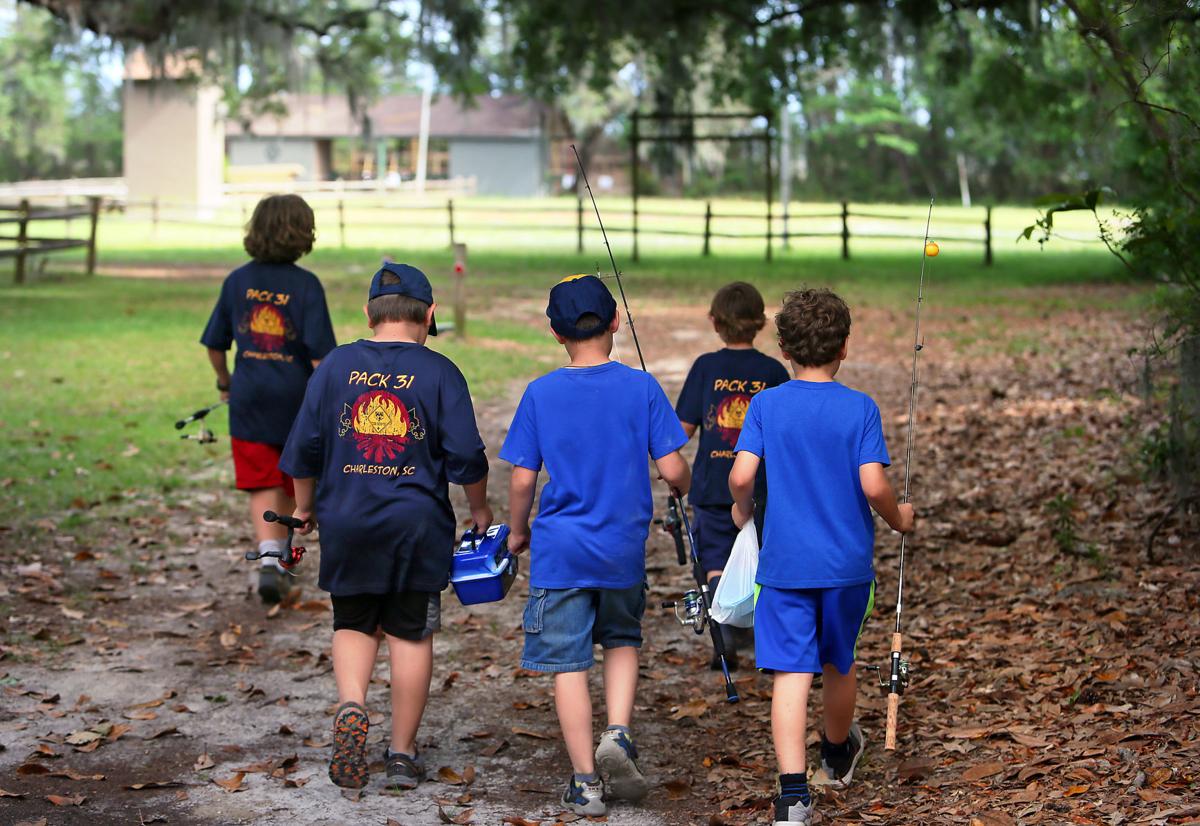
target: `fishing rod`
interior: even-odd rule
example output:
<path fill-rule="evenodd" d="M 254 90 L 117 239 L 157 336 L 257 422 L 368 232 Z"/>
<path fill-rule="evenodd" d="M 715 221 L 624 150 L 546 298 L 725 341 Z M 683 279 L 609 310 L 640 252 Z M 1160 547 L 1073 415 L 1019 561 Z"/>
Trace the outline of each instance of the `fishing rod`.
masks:
<path fill-rule="evenodd" d="M 909 663 L 902 658 L 903 637 L 901 631 L 902 609 L 907 534 L 901 534 L 900 546 L 895 621 L 892 639 L 888 679 L 885 684 L 881 678 L 881 687 L 887 688 L 887 710 L 885 740 L 885 750 L 895 750 L 898 712 L 900 697 L 908 686 L 910 674 Z M 909 404 L 904 481 L 902 503 L 908 503 L 910 498 L 911 473 L 915 438 L 915 416 L 919 387 L 919 356 L 924 347 L 921 331 L 921 314 L 924 298 L 924 282 L 927 259 L 938 255 L 939 246 L 928 238 L 934 199 L 931 198 L 927 216 L 916 304 Z"/>
<path fill-rule="evenodd" d="M 691 626 L 696 634 L 702 634 L 707 626 L 723 676 L 727 702 L 738 703 L 740 699 L 731 675 L 719 626 L 711 620 L 710 609 L 712 601 L 704 570 L 699 559 L 689 518 L 680 493 L 673 488 L 669 491 L 668 520 L 675 520 L 677 513 L 682 525 L 674 530 L 686 535 L 697 588 L 688 590 L 678 602 L 664 602 L 662 607 L 674 609 L 677 620 L 684 626 Z M 591 201 L 608 255 L 642 371 L 648 371 L 622 281 L 585 168 L 575 145 L 570 144 Z M 677 551 L 682 540 L 676 534 Z M 672 521 L 672 526 L 679 524 Z"/>

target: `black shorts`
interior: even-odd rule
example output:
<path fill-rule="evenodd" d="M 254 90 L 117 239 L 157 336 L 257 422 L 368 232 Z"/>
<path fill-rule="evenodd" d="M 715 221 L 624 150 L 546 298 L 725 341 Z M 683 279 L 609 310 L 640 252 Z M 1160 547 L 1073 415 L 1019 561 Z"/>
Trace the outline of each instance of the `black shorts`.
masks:
<path fill-rule="evenodd" d="M 352 630 L 371 635 L 381 629 L 386 635 L 410 641 L 424 640 L 440 628 L 440 594 L 435 592 L 404 591 L 390 594 L 360 594 L 344 596 L 331 595 L 334 623 L 334 630 Z"/>

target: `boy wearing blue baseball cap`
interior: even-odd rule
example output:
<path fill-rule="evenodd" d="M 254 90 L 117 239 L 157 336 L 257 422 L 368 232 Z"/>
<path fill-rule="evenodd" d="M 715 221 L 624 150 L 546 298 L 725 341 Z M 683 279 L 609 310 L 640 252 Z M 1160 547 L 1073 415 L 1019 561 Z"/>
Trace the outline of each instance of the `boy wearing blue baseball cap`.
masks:
<path fill-rule="evenodd" d="M 653 511 L 647 457 L 655 462 L 659 475 L 671 486 L 686 493 L 691 472 L 678 450 L 688 441 L 665 394 L 652 375 L 609 360 L 619 319 L 615 300 L 598 276 L 582 275 L 566 278 L 551 290 L 547 311 L 553 336 L 566 350 L 570 364 L 530 383 L 522 398 L 499 456 L 513 465 L 510 490 L 511 551 L 530 547 L 530 593 L 523 620 L 525 636 L 522 668 L 555 674 L 555 706 L 574 773 L 562 797 L 562 804 L 580 815 L 603 815 L 608 810 L 604 798 L 640 801 L 649 787 L 637 764 L 638 753 L 630 729 L 637 680 L 642 618 L 646 604 L 645 544 Z M 604 649 L 604 681 L 608 723 L 594 752 L 588 676 L 597 643 Z M 538 475 L 544 466 L 549 475 L 531 531 L 529 521 Z"/>
<path fill-rule="evenodd" d="M 484 531 L 493 520 L 486 496 L 488 464 L 464 376 L 448 358 L 425 347 L 426 337 L 437 333 L 431 287 L 425 275 L 415 267 L 388 262 L 374 276 L 364 311 L 375 336 L 335 348 L 321 363 L 311 379 L 279 464 L 295 481 L 297 518 L 306 522 L 301 534 L 321 525 L 320 587 L 331 594 L 334 628 L 332 657 L 340 704 L 335 716 L 329 778 L 340 787 L 361 788 L 368 782 L 366 694 L 381 641 L 386 640 L 391 665 L 391 740 L 385 752 L 387 784 L 390 789 L 414 788 L 426 773 L 415 742 L 427 698 L 432 670 L 432 635 L 439 628 L 440 592 L 447 586 L 457 523 L 448 496 L 448 482 L 463 486 L 476 527 Z"/>

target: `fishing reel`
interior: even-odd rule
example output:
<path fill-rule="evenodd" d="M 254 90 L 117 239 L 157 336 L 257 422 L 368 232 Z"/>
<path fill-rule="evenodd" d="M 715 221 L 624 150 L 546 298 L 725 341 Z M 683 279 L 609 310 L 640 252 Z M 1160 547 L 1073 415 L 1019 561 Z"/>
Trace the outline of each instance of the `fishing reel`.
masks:
<path fill-rule="evenodd" d="M 875 671 L 879 674 L 877 683 L 882 695 L 886 696 L 891 693 L 891 665 L 890 660 L 888 666 L 859 665 L 860 669 Z M 896 693 L 902 695 L 910 684 L 911 674 L 910 664 L 908 660 L 901 659 L 898 663 L 897 674 L 898 679 L 897 683 L 898 689 Z"/>
<path fill-rule="evenodd" d="M 270 523 L 279 523 L 287 528 L 286 551 L 270 551 L 262 552 L 258 550 L 247 551 L 243 557 L 248 561 L 252 561 L 264 558 L 275 558 L 279 560 L 280 567 L 290 575 L 295 576 L 292 569 L 300 563 L 307 550 L 303 547 L 293 546 L 294 533 L 297 528 L 303 527 L 304 522 L 292 517 L 280 515 L 270 510 L 263 512 L 263 521 Z"/>
<path fill-rule="evenodd" d="M 671 535 L 674 541 L 678 564 L 682 565 L 687 564 L 688 556 L 683 537 L 683 524 L 675 497 L 671 496 L 668 500 L 668 506 L 667 513 L 664 517 L 654 520 L 654 524 L 661 525 L 665 531 Z"/>
<path fill-rule="evenodd" d="M 672 609 L 678 622 L 683 626 L 691 626 L 695 634 L 702 634 L 706 624 L 706 613 L 704 609 L 704 602 L 702 594 L 697 589 L 691 589 L 684 593 L 679 601 L 663 601 L 662 607 Z"/>
<path fill-rule="evenodd" d="M 210 413 L 227 402 L 220 401 L 214 404 L 196 411 L 189 416 L 175 422 L 174 426 L 176 430 L 181 430 L 192 422 L 199 422 L 199 428 L 196 434 L 181 434 L 180 439 L 196 441 L 201 444 L 211 444 L 217 441 L 216 435 L 207 426 L 205 419 Z"/>

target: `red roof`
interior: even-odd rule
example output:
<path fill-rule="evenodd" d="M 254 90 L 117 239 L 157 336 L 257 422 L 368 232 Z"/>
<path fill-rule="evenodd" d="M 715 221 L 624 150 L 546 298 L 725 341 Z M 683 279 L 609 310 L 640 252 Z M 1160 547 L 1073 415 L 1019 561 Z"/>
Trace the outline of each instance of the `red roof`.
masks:
<path fill-rule="evenodd" d="M 555 115 L 552 108 L 524 97 L 509 95 L 494 97 L 480 95 L 466 105 L 449 96 L 437 97 L 430 106 L 430 136 L 436 138 L 486 137 L 515 138 L 540 136 L 550 129 Z M 240 120 L 230 119 L 226 125 L 227 136 L 241 135 L 326 138 L 362 136 L 365 130 L 362 115 L 352 116 L 347 98 L 341 95 L 294 94 L 282 96 L 281 102 L 288 109 L 285 115 L 266 114 L 253 119 L 246 129 Z M 366 113 L 371 135 L 379 137 L 417 137 L 419 130 L 421 95 L 388 95 L 371 106 Z"/>

